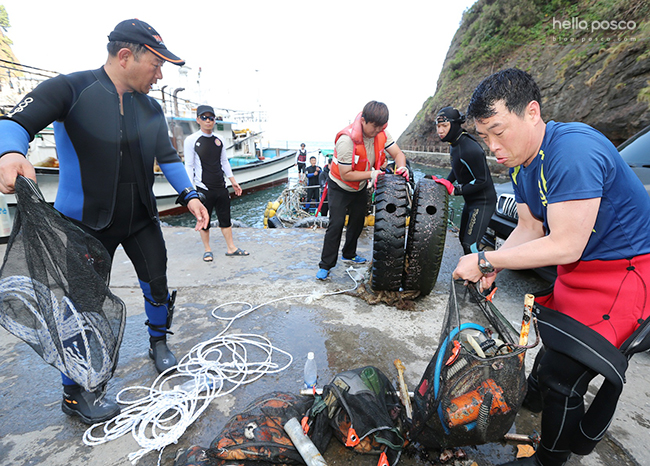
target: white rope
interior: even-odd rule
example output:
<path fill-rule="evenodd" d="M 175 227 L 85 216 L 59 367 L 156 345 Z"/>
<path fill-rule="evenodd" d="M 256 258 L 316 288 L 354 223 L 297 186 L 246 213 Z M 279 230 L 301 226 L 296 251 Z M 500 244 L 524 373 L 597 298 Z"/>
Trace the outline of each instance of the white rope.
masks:
<path fill-rule="evenodd" d="M 279 373 L 288 368 L 294 360 L 291 354 L 274 346 L 266 337 L 254 334 L 226 334 L 235 321 L 264 306 L 285 300 L 304 298 L 307 304 L 323 297 L 354 291 L 363 276 L 358 270 L 351 267 L 346 271 L 355 284 L 351 289 L 328 293 L 317 292 L 283 297 L 255 306 L 245 302 L 232 302 L 219 305 L 211 311 L 211 315 L 218 320 L 227 321 L 226 327 L 217 336 L 196 345 L 180 360 L 178 365 L 160 374 L 150 387 L 138 386 L 127 387 L 119 392 L 116 397 L 117 402 L 126 406 L 119 415 L 111 420 L 88 428 L 83 437 L 84 444 L 91 446 L 106 443 L 130 432 L 141 449 L 129 454 L 128 459 L 135 465 L 146 453 L 159 450 L 158 466 L 160 465 L 163 451 L 166 446 L 177 442 L 189 426 L 205 411 L 212 400 L 231 393 L 241 386 L 254 382 L 265 375 Z M 220 309 L 241 305 L 244 309 L 231 318 L 217 314 Z M 277 363 L 277 356 L 288 359 L 284 364 Z"/>

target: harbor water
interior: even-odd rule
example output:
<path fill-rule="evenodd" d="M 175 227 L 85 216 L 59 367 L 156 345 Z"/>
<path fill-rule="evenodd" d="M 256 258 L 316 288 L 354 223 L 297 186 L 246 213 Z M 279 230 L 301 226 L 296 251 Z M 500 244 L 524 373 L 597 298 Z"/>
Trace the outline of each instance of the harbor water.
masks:
<path fill-rule="evenodd" d="M 240 222 L 250 227 L 259 228 L 263 228 L 264 211 L 269 201 L 275 201 L 280 195 L 287 185 L 283 184 L 244 195 L 240 197 L 231 196 L 231 218 Z M 434 175 L 445 179 L 449 173 L 449 169 L 437 168 L 419 164 L 412 163 L 411 166 L 413 170 L 416 182 L 426 175 Z M 195 221 L 191 214 L 187 213 L 181 215 L 167 216 L 161 219 L 166 224 L 172 226 L 183 226 L 190 227 L 194 226 Z M 460 224 L 460 217 L 463 206 L 463 200 L 462 196 L 450 196 L 450 208 L 453 212 L 453 222 L 455 226 Z M 295 173 L 295 168 L 291 168 L 289 176 Z M 213 220 L 216 216 L 213 213 Z"/>

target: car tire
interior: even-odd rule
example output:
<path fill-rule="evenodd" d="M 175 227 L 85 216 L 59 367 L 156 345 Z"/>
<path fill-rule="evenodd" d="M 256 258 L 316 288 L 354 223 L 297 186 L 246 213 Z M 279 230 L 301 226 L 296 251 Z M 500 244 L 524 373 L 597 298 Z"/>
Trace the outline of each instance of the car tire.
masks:
<path fill-rule="evenodd" d="M 413 198 L 413 202 L 406 245 L 403 284 L 404 290 L 419 290 L 422 295 L 428 295 L 435 285 L 440 268 L 444 250 L 448 218 L 448 203 L 449 197 L 446 187 L 441 184 L 429 179 L 421 179 L 417 184 Z"/>
<path fill-rule="evenodd" d="M 404 247 L 405 243 L 407 211 L 409 201 L 408 191 L 405 179 L 401 176 L 387 174 L 379 177 L 375 194 L 375 220 L 373 244 L 372 289 L 378 291 L 398 291 L 401 287 L 405 253 Z"/>

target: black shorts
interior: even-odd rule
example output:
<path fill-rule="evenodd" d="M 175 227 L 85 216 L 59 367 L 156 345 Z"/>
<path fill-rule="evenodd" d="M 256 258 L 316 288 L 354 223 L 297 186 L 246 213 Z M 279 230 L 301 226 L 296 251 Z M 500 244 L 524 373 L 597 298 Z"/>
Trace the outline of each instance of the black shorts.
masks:
<path fill-rule="evenodd" d="M 297 162 L 298 170 L 299 174 L 300 173 L 306 172 L 306 162 Z"/>
<path fill-rule="evenodd" d="M 216 212 L 220 228 L 227 228 L 232 226 L 230 211 L 230 195 L 226 187 L 207 190 L 197 186 L 197 190 L 205 195 L 205 200 L 204 204 L 211 218 L 213 208 Z M 209 230 L 210 225 L 209 223 L 205 230 Z"/>

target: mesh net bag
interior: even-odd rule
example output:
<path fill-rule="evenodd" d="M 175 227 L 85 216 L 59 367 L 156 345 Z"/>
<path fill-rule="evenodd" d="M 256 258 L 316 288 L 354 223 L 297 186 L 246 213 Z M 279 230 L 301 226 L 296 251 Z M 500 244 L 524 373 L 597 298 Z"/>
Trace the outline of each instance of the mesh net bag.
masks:
<path fill-rule="evenodd" d="M 317 399 L 310 412 L 316 426 L 310 434 L 313 440 L 323 434 L 322 425 L 329 425 L 334 437 L 356 453 L 380 455 L 379 465 L 395 465 L 398 461 L 405 443 L 403 432 L 405 421 L 405 415 L 395 389 L 386 376 L 378 369 L 371 366 L 338 373 L 331 382 L 323 388 L 322 399 Z"/>
<path fill-rule="evenodd" d="M 437 350 L 414 393 L 413 423 L 408 437 L 428 448 L 445 448 L 484 444 L 490 442 L 501 441 L 512 425 L 526 392 L 526 385 L 524 359 L 526 348 L 519 346 L 519 335 L 493 304 L 476 290 L 473 285 L 465 286 L 462 281 L 452 281 L 447 311 Z"/>
<path fill-rule="evenodd" d="M 297 396 L 292 394 L 280 392 L 273 392 L 257 399 L 249 405 L 240 413 L 234 416 L 227 422 L 222 431 L 212 442 L 209 448 L 205 452 L 206 464 L 223 465 L 249 465 L 258 466 L 268 464 L 305 464 L 303 458 L 296 448 L 285 430 L 284 426 L 290 419 L 295 418 L 299 421 L 303 418 L 314 401 L 313 397 Z M 321 450 L 323 445 L 314 444 Z"/>
<path fill-rule="evenodd" d="M 0 273 L 0 324 L 11 333 L 31 346 L 46 362 L 65 374 L 89 392 L 103 387 L 112 376 L 116 366 L 125 323 L 125 304 L 112 293 L 107 286 L 111 265 L 110 255 L 99 241 L 78 228 L 47 203 L 34 182 L 20 175 L 16 181 L 17 212 Z"/>

